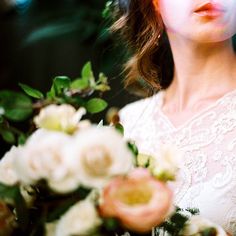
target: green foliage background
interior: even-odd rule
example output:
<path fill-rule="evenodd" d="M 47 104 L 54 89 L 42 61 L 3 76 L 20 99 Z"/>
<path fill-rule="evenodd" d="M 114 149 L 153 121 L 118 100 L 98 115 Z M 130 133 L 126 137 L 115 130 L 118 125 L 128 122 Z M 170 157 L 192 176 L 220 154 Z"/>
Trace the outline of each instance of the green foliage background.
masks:
<path fill-rule="evenodd" d="M 40 90 L 45 92 L 51 84 L 54 77 L 64 75 L 73 79 L 78 77 L 82 67 L 87 61 L 91 61 L 95 75 L 102 71 L 108 76 L 108 81 L 112 89 L 107 94 L 105 98 L 111 106 L 121 107 L 136 98 L 131 97 L 124 91 L 122 83 L 123 78 L 120 76 L 124 53 L 121 46 L 117 46 L 116 40 L 108 33 L 108 29 L 110 22 L 102 17 L 102 13 L 105 7 L 106 0 L 25 0 L 25 3 L 12 8 L 7 11 L 0 11 L 0 49 L 1 53 L 0 62 L 0 90 L 7 89 L 12 89 L 20 91 L 19 82 Z M 0 140 L 1 149 L 0 154 L 2 155 L 9 147 L 4 148 Z M 103 118 L 104 114 L 93 117 L 96 121 Z"/>

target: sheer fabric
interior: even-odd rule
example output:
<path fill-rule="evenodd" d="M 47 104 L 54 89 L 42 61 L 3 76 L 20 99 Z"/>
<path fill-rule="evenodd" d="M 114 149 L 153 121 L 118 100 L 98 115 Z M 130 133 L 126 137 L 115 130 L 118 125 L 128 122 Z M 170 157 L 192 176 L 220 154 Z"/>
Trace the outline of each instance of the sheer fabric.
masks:
<path fill-rule="evenodd" d="M 125 138 L 134 140 L 137 145 L 141 153 L 154 154 L 158 151 L 159 146 L 163 144 L 174 145 L 178 147 L 183 153 L 183 162 L 177 180 L 174 184 L 175 202 L 178 206 L 185 208 L 190 207 L 196 207 L 200 209 L 201 215 L 220 225 L 229 233 L 236 236 L 236 89 L 219 99 L 213 104 L 199 113 L 176 129 L 163 113 L 161 109 L 164 91 L 162 91 L 153 96 L 127 105 L 120 112 L 121 122 L 125 129 Z"/>

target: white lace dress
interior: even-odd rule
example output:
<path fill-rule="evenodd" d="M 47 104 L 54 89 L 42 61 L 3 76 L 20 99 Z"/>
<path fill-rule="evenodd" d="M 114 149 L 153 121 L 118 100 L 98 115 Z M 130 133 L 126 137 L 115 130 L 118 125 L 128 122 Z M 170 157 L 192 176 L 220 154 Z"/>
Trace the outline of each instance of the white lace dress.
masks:
<path fill-rule="evenodd" d="M 179 127 L 175 128 L 161 110 L 163 94 L 165 92 L 162 91 L 151 97 L 129 104 L 122 109 L 120 113 L 121 121 L 125 129 L 125 137 L 134 140 L 138 147 L 141 153 L 147 153 L 151 154 L 157 152 L 158 148 L 161 144 L 175 144 L 183 153 L 183 161 L 178 180 L 175 184 L 175 203 L 181 207 L 196 207 L 200 209 L 201 215 L 222 226 L 228 232 L 234 236 L 236 236 L 236 89 L 218 100 L 212 105 L 202 111 Z"/>

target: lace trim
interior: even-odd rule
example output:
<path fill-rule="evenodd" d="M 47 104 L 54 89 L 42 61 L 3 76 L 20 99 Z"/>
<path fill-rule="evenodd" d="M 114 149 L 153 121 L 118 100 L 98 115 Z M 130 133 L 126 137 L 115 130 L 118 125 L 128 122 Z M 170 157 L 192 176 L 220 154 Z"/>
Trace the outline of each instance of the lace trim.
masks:
<path fill-rule="evenodd" d="M 125 137 L 135 141 L 141 152 L 154 154 L 158 151 L 158 147 L 163 144 L 173 144 L 179 147 L 184 152 L 182 167 L 177 180 L 173 187 L 175 188 L 175 200 L 178 205 L 185 207 L 199 207 L 206 217 L 220 224 L 232 234 L 236 236 L 236 134 L 236 89 L 219 99 L 212 105 L 205 109 L 178 128 L 173 127 L 162 112 L 161 107 L 163 96 L 163 91 L 153 96 L 128 105 L 123 109 L 120 114 L 122 122 L 125 128 Z M 217 214 L 214 212 L 218 209 Z"/>

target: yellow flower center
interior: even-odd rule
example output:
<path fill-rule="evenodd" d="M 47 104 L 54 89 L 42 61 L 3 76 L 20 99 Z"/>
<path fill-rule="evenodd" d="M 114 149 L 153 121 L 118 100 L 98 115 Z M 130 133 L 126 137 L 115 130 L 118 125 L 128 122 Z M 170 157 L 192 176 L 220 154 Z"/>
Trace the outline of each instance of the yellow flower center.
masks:
<path fill-rule="evenodd" d="M 131 206 L 147 204 L 151 199 L 152 197 L 152 190 L 150 186 L 141 184 L 138 186 L 128 186 L 121 189 L 119 191 L 117 194 L 117 198 L 122 202 L 126 204 Z"/>

